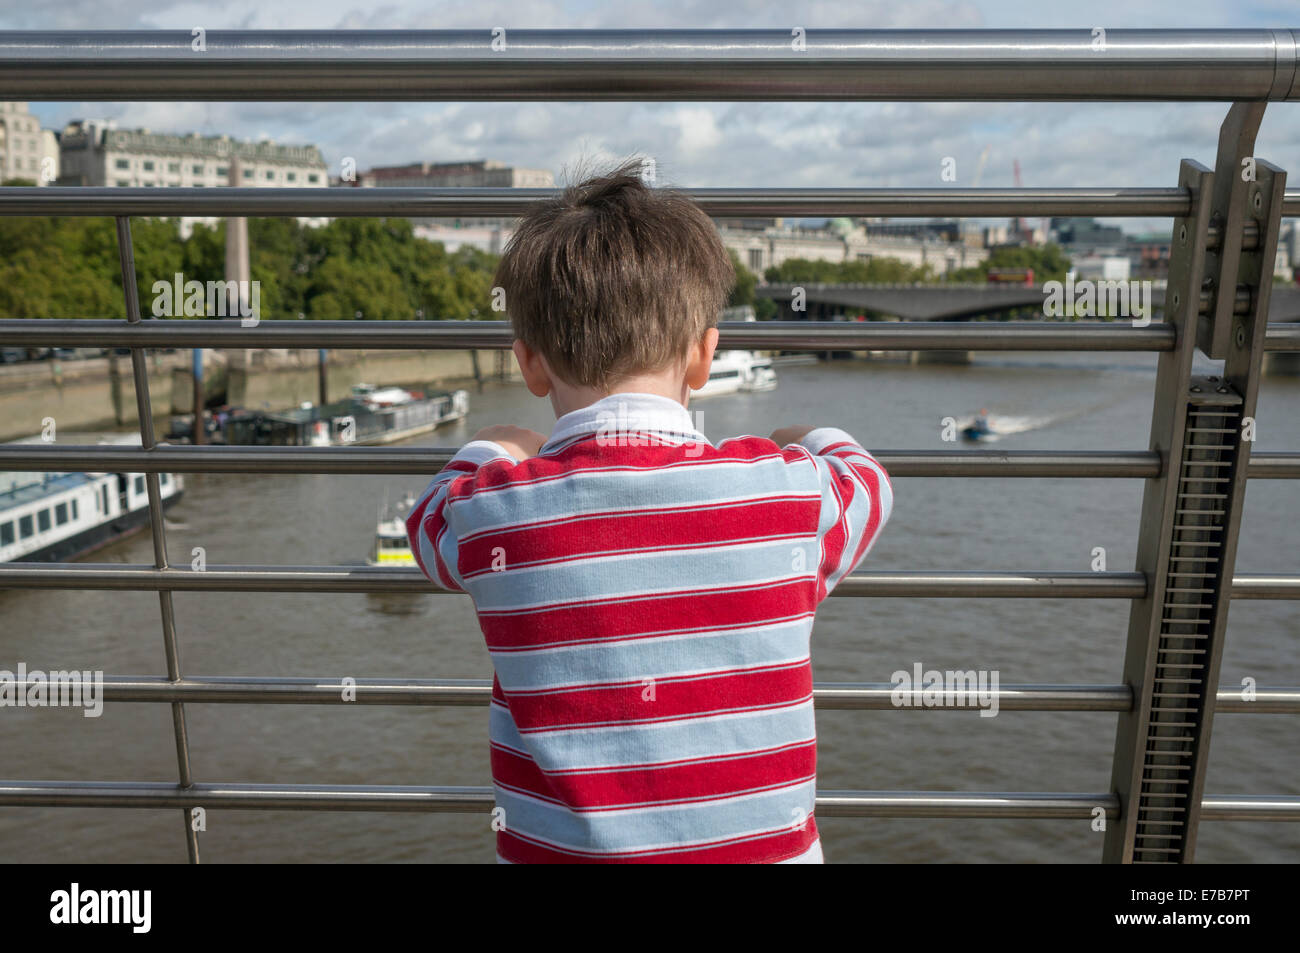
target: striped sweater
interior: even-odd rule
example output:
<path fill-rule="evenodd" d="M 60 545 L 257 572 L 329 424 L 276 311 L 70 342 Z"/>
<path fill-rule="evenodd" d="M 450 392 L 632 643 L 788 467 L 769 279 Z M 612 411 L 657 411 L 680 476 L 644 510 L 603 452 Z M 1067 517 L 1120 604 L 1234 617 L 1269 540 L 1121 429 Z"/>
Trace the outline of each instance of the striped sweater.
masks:
<path fill-rule="evenodd" d="M 815 819 L 816 757 L 810 638 L 817 604 L 869 551 L 892 510 L 892 490 L 885 470 L 843 430 L 822 427 L 784 448 L 755 435 L 709 443 L 677 401 L 650 394 L 618 393 L 561 417 L 539 455 L 519 462 L 492 441 L 471 441 L 436 476 L 406 519 L 412 550 L 422 571 L 437 587 L 470 593 L 495 670 L 489 722 L 499 860 L 506 862 L 818 862 L 821 856 Z"/>

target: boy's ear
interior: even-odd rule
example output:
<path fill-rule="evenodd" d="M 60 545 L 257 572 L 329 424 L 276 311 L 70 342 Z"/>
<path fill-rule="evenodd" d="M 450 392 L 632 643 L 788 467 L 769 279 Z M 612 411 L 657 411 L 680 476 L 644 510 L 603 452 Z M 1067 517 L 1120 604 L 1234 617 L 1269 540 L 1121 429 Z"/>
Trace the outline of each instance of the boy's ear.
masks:
<path fill-rule="evenodd" d="M 709 328 L 689 353 L 686 371 L 685 382 L 690 389 L 697 390 L 703 387 L 708 381 L 711 364 L 719 338 L 718 328 Z"/>
<path fill-rule="evenodd" d="M 515 339 L 512 345 L 512 349 L 528 390 L 536 397 L 546 397 L 552 389 L 549 370 L 540 354 L 530 348 L 521 340 Z"/>

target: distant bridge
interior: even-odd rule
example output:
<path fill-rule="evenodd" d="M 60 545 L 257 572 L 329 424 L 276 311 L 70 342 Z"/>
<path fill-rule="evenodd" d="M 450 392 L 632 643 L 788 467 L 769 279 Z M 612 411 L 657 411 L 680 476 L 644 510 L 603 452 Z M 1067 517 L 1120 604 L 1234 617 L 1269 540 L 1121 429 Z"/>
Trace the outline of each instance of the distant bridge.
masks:
<path fill-rule="evenodd" d="M 867 312 L 918 321 L 943 321 L 968 320 L 980 315 L 1005 313 L 1026 308 L 1041 310 L 1047 295 L 1042 286 L 992 284 L 830 284 L 802 283 L 797 284 L 761 284 L 754 290 L 757 296 L 773 300 L 782 306 L 785 320 L 830 320 L 838 314 Z M 1300 322 L 1300 287 L 1275 285 L 1270 292 L 1269 323 Z M 805 290 L 806 312 L 792 312 L 790 306 L 795 286 Z M 1152 288 L 1152 305 L 1155 316 L 1163 311 L 1165 289 L 1163 284 Z"/>

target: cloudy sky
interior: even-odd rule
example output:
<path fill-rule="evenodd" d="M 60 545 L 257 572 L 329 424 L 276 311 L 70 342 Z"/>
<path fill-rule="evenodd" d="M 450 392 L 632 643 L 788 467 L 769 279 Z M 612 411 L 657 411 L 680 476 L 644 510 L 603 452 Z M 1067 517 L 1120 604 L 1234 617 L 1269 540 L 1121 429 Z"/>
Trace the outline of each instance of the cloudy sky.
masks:
<path fill-rule="evenodd" d="M 1025 186 L 1150 186 L 1175 184 L 1179 159 L 1192 156 L 1212 166 L 1218 127 L 1227 107 L 1220 104 L 674 103 L 433 103 L 429 104 L 331 103 L 91 103 L 33 103 L 33 110 L 49 128 L 75 118 L 112 117 L 120 126 L 317 144 L 336 175 L 343 155 L 355 156 L 359 166 L 485 158 L 562 173 L 581 159 L 600 161 L 639 153 L 655 156 L 660 181 L 689 187 L 774 186 L 936 187 L 942 157 L 956 158 L 959 185 L 968 185 L 984 149 L 990 150 L 981 186 L 1010 186 L 1017 158 Z M 335 0 L 0 0 L 0 29 L 164 29 L 487 28 L 790 28 L 979 28 L 1300 27 L 1300 0 L 981 0 L 659 0 L 655 3 L 591 0 L 479 0 L 475 3 Z M 1300 176 L 1300 117 L 1294 104 L 1274 104 L 1265 118 L 1256 152 Z"/>

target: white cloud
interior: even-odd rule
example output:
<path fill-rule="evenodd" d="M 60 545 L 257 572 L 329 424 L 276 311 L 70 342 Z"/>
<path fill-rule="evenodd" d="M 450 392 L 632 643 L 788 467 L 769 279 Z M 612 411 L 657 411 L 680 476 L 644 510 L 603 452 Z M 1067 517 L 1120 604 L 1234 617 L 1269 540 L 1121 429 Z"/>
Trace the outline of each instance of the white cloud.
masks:
<path fill-rule="evenodd" d="M 1211 164 L 1225 104 L 745 103 L 262 103 L 33 103 L 33 109 L 49 127 L 80 117 L 111 116 L 123 127 L 147 126 L 157 131 L 216 133 L 319 145 L 333 170 L 343 155 L 354 155 L 361 166 L 485 158 L 557 172 L 640 154 L 655 156 L 660 180 L 686 186 L 765 186 L 940 187 L 939 164 L 946 155 L 957 159 L 958 186 L 969 185 L 984 147 L 990 150 L 981 185 L 1009 186 L 1015 159 L 1028 186 L 1172 185 L 1183 156 Z M 38 4 L 0 0 L 0 29 L 244 28 L 248 29 L 401 28 L 711 28 L 932 28 L 1243 27 L 1284 26 L 1293 5 L 1245 0 L 1093 0 L 1085 9 L 1063 0 L 1030 4 L 1017 0 L 815 0 L 808 2 L 669 0 L 653 4 L 486 0 L 475 4 L 398 1 L 365 7 L 356 0 L 234 0 L 221 4 L 133 0 L 46 0 Z M 1292 104 L 1274 104 L 1267 113 L 1257 152 L 1287 169 L 1300 168 L 1300 127 Z"/>

